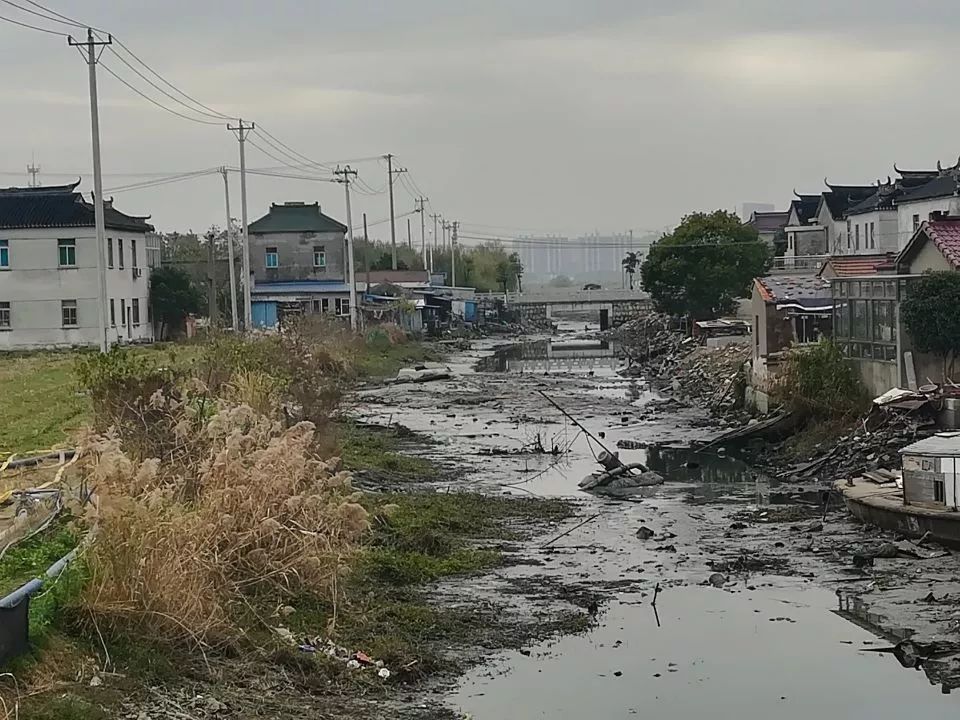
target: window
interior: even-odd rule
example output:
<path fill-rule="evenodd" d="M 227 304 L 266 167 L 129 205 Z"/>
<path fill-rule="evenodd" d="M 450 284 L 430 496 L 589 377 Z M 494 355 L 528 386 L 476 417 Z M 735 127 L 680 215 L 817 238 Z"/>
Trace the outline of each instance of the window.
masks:
<path fill-rule="evenodd" d="M 65 327 L 78 327 L 78 321 L 77 302 L 74 300 L 65 300 L 61 302 L 62 324 Z"/>
<path fill-rule="evenodd" d="M 147 324 L 153 324 L 153 319 L 152 306 L 148 299 L 147 306 Z"/>
<path fill-rule="evenodd" d="M 112 297 L 109 301 L 110 323 L 112 327 L 116 327 L 115 308 L 115 301 Z"/>
<path fill-rule="evenodd" d="M 920 223 L 920 215 L 915 213 L 912 217 L 912 227 L 914 233 L 919 229 Z"/>
<path fill-rule="evenodd" d="M 314 299 L 312 302 L 312 313 L 317 314 L 321 312 L 321 301 L 318 299 Z"/>
<path fill-rule="evenodd" d="M 324 246 L 314 246 L 313 251 L 313 264 L 315 268 L 326 268 L 326 263 L 325 250 Z"/>
<path fill-rule="evenodd" d="M 933 487 L 934 501 L 936 502 L 945 503 L 945 482 L 941 479 L 933 479 Z"/>
<path fill-rule="evenodd" d="M 137 250 L 137 244 L 136 239 L 130 239 L 131 249 L 131 266 L 134 268 L 138 267 Z"/>
<path fill-rule="evenodd" d="M 140 322 L 140 316 L 139 299 L 131 299 L 132 311 L 132 322 L 134 326 L 139 326 Z"/>
<path fill-rule="evenodd" d="M 330 302 L 329 298 L 322 298 L 321 301 L 321 311 L 324 313 L 329 313 Z"/>
<path fill-rule="evenodd" d="M 265 268 L 279 268 L 279 256 L 277 247 L 267 247 L 265 250 Z"/>
<path fill-rule="evenodd" d="M 120 270 L 124 269 L 124 256 L 123 243 L 122 238 L 117 238 L 118 258 L 118 264 Z"/>
<path fill-rule="evenodd" d="M 788 236 L 788 249 L 794 250 L 795 237 L 795 233 L 789 233 Z"/>
<path fill-rule="evenodd" d="M 107 238 L 107 265 L 111 270 L 114 266 L 113 238 Z"/>
<path fill-rule="evenodd" d="M 0 240 L 0 269 L 9 268 L 9 242 L 6 240 Z"/>
<path fill-rule="evenodd" d="M 58 239 L 59 267 L 76 267 L 76 242 L 72 239 Z"/>
<path fill-rule="evenodd" d="M 854 249 L 859 251 L 860 243 L 860 224 L 855 225 L 855 240 Z"/>
<path fill-rule="evenodd" d="M 852 223 L 848 218 L 847 223 L 846 244 L 848 251 L 851 247 L 852 233 Z"/>
<path fill-rule="evenodd" d="M 120 303 L 121 321 L 121 325 L 125 327 L 127 326 L 126 303 L 125 299 L 121 299 Z"/>
<path fill-rule="evenodd" d="M 11 328 L 11 317 L 10 302 L 0 302 L 0 329 L 7 329 Z"/>
<path fill-rule="evenodd" d="M 343 298 L 336 298 L 336 314 L 339 316 L 348 315 L 350 311 L 349 299 Z"/>
<path fill-rule="evenodd" d="M 876 248 L 875 239 L 875 223 L 871 221 L 870 223 L 869 240 L 869 244 L 870 248 Z"/>

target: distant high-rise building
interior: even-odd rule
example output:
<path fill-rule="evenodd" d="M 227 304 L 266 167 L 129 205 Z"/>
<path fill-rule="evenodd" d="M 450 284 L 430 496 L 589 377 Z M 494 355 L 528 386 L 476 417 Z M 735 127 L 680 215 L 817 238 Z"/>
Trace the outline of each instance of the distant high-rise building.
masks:
<path fill-rule="evenodd" d="M 746 202 L 741 205 L 740 217 L 743 222 L 749 221 L 753 213 L 762 213 L 775 212 L 775 204 L 754 202 Z"/>

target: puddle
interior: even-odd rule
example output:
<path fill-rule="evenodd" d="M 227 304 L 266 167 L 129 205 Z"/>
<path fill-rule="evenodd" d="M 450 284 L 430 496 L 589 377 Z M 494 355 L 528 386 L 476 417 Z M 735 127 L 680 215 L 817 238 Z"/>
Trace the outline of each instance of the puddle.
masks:
<path fill-rule="evenodd" d="M 619 378 L 615 371 L 628 363 L 626 353 L 616 344 L 608 341 L 585 338 L 552 338 L 521 343 L 497 349 L 491 356 L 481 359 L 477 367 L 480 372 L 528 374 L 575 373 L 599 375 L 610 378 Z"/>
<path fill-rule="evenodd" d="M 670 719 L 722 717 L 808 720 L 812 717 L 875 720 L 905 717 L 944 718 L 956 715 L 956 701 L 938 694 L 920 673 L 908 674 L 883 655 L 858 652 L 858 648 L 881 646 L 874 636 L 830 613 L 835 600 L 831 592 L 794 585 L 732 592 L 711 588 L 691 587 L 664 590 L 658 598 L 659 625 L 647 598 L 640 607 L 629 603 L 639 599 L 628 596 L 610 606 L 596 631 L 531 648 L 530 657 L 511 652 L 495 664 L 469 673 L 449 703 L 478 720 L 505 720 L 652 717 Z"/>

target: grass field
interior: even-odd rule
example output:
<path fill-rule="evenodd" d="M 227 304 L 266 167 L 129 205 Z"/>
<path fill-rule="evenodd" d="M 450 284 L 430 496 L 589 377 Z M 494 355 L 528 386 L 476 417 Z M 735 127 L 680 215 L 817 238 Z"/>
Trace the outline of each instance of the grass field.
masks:
<path fill-rule="evenodd" d="M 51 352 L 21 356 L 3 357 L 0 361 L 0 451 L 22 453 L 70 444 L 70 435 L 83 426 L 90 412 L 89 398 L 78 393 L 73 371 L 76 353 L 68 352 Z"/>

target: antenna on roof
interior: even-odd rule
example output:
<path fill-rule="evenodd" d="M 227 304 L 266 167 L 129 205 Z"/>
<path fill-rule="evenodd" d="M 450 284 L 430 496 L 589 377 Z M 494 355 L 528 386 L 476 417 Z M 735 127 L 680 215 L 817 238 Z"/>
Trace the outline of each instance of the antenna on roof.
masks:
<path fill-rule="evenodd" d="M 33 188 L 40 185 L 38 178 L 41 168 L 35 164 L 35 159 L 32 153 L 31 163 L 26 166 L 27 173 L 31 176 L 28 185 Z"/>

